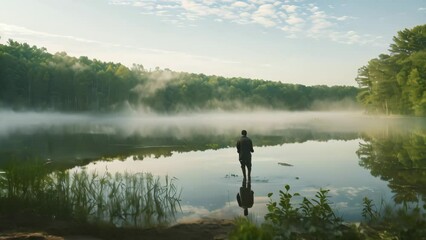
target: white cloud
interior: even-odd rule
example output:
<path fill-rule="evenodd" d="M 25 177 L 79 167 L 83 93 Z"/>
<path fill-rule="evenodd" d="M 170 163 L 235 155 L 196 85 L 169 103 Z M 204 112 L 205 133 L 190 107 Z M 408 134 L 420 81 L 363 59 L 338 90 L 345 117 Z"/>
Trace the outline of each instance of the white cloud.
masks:
<path fill-rule="evenodd" d="M 329 28 L 334 25 L 333 23 L 329 21 L 327 15 L 322 11 L 313 11 L 311 16 L 310 17 L 312 24 L 312 26 L 309 31 L 312 34 L 316 34 L 320 33 L 324 30 Z"/>
<path fill-rule="evenodd" d="M 305 22 L 302 18 L 300 18 L 295 15 L 292 15 L 290 16 L 285 20 L 288 24 L 293 25 L 299 24 Z"/>
<path fill-rule="evenodd" d="M 9 37 L 20 36 L 35 36 L 39 37 L 58 38 L 68 39 L 71 40 L 86 43 L 103 43 L 98 41 L 81 38 L 73 36 L 65 35 L 54 34 L 40 31 L 35 31 L 24 27 L 13 25 L 2 23 L 0 23 L 0 31 L 4 34 Z"/>
<path fill-rule="evenodd" d="M 280 29 L 283 30 L 285 32 L 289 33 L 290 34 L 286 37 L 289 38 L 289 37 L 291 38 L 295 38 L 297 37 L 296 33 L 299 33 L 303 31 L 303 28 L 302 28 L 298 26 L 285 26 Z"/>
<path fill-rule="evenodd" d="M 340 17 L 336 17 L 335 19 L 340 21 L 344 21 L 348 19 L 350 17 L 346 16 L 342 16 Z"/>
<path fill-rule="evenodd" d="M 203 3 L 207 5 L 213 5 L 215 2 L 215 0 L 202 0 Z"/>
<path fill-rule="evenodd" d="M 420 7 L 422 8 L 418 8 L 418 11 L 426 11 L 426 7 Z"/>
<path fill-rule="evenodd" d="M 340 35 L 337 33 L 336 32 L 331 35 L 338 38 L 335 39 L 335 40 L 341 42 L 347 43 L 348 44 L 352 44 L 360 41 L 361 40 L 361 36 L 357 33 L 354 31 L 349 31 L 345 33 Z"/>
<path fill-rule="evenodd" d="M 213 21 L 222 23 L 227 22 L 238 24 L 257 24 L 263 27 L 273 29 L 279 29 L 288 34 L 286 37 L 300 37 L 328 39 L 336 42 L 348 44 L 363 44 L 367 41 L 372 41 L 374 37 L 367 37 L 363 35 L 353 33 L 350 29 L 337 31 L 338 23 L 357 18 L 349 16 L 333 16 L 326 13 L 325 10 L 336 9 L 335 5 L 325 5 L 326 9 L 322 9 L 314 3 L 306 3 L 302 0 L 286 0 L 282 1 L 276 0 L 184 0 L 163 0 L 159 1 L 147 0 L 110 0 L 109 3 L 115 5 L 139 7 L 143 10 L 143 14 L 148 14 L 152 12 L 166 22 L 181 27 L 197 26 L 197 22 L 201 19 L 210 19 Z M 418 11 L 424 11 L 426 8 L 419 8 Z"/>
<path fill-rule="evenodd" d="M 253 13 L 252 18 L 253 21 L 266 27 L 270 27 L 278 25 L 276 24 L 277 23 L 270 18 L 275 18 L 275 12 L 274 5 L 270 4 L 266 4 L 259 6 L 259 7 L 257 11 Z"/>
<path fill-rule="evenodd" d="M 212 12 L 212 10 L 208 7 L 193 1 L 189 0 L 183 0 L 182 3 L 182 7 L 186 10 L 200 16 L 210 15 Z"/>
<path fill-rule="evenodd" d="M 50 39 L 63 39 L 81 43 L 90 44 L 93 46 L 92 43 L 99 47 L 114 48 L 133 51 L 141 52 L 155 56 L 167 57 L 171 59 L 177 59 L 196 60 L 199 62 L 205 62 L 225 64 L 240 64 L 240 62 L 224 59 L 217 58 L 209 56 L 195 55 L 183 52 L 160 49 L 150 48 L 144 48 L 130 45 L 126 45 L 106 42 L 65 35 L 53 34 L 45 32 L 36 31 L 23 27 L 1 23 L 0 21 L 0 32 L 5 35 L 1 36 L 3 37 L 15 39 L 18 38 L 25 40 L 37 38 Z"/>
<path fill-rule="evenodd" d="M 135 2 L 131 5 L 138 7 L 142 7 L 146 9 L 152 9 L 154 8 L 154 4 L 149 2 Z"/>
<path fill-rule="evenodd" d="M 247 18 L 245 17 L 250 17 L 251 15 L 247 12 L 242 12 L 240 15 L 240 17 Z"/>
<path fill-rule="evenodd" d="M 381 37 L 379 36 L 373 36 L 366 34 L 362 35 L 354 31 L 340 32 L 334 31 L 329 33 L 328 37 L 332 40 L 336 42 L 337 42 L 350 45 L 355 44 L 362 44 L 360 45 L 369 44 L 373 44 L 377 41 L 381 39 Z"/>
<path fill-rule="evenodd" d="M 253 22 L 255 22 L 262 25 L 266 27 L 271 27 L 276 26 L 276 23 L 270 19 L 262 16 L 253 15 L 252 18 Z"/>
<path fill-rule="evenodd" d="M 236 19 L 237 17 L 235 13 L 227 6 L 213 6 L 203 5 L 202 3 L 194 1 L 188 0 L 183 0 L 182 3 L 182 8 L 187 11 L 183 14 L 190 20 L 196 20 L 199 18 L 210 16 L 215 16 L 219 18 L 230 20 Z"/>
<path fill-rule="evenodd" d="M 250 5 L 245 2 L 239 1 L 238 1 L 234 3 L 233 2 L 232 6 L 246 8 L 244 7 L 249 7 Z"/>
<path fill-rule="evenodd" d="M 261 16 L 273 16 L 275 13 L 274 5 L 270 4 L 263 4 L 265 5 L 261 5 L 255 13 L 256 14 L 260 15 Z"/>
<path fill-rule="evenodd" d="M 309 6 L 308 10 L 309 8 L 309 11 L 314 12 L 316 12 L 320 9 L 314 4 L 310 4 L 307 6 Z"/>
<path fill-rule="evenodd" d="M 281 11 L 279 12 L 277 12 L 277 14 L 280 18 L 285 19 L 287 18 L 287 14 Z"/>
<path fill-rule="evenodd" d="M 181 7 L 178 5 L 157 5 L 156 8 L 159 9 L 176 9 Z"/>
<path fill-rule="evenodd" d="M 161 11 L 156 11 L 156 15 L 159 16 L 172 16 L 168 11 L 164 10 L 159 10 Z"/>
<path fill-rule="evenodd" d="M 295 5 L 283 5 L 282 8 L 283 9 L 287 12 L 290 13 L 292 13 L 296 11 L 298 7 Z"/>
<path fill-rule="evenodd" d="M 109 3 L 109 4 L 114 5 L 131 5 L 132 3 L 131 1 L 115 0 L 110 0 Z"/>

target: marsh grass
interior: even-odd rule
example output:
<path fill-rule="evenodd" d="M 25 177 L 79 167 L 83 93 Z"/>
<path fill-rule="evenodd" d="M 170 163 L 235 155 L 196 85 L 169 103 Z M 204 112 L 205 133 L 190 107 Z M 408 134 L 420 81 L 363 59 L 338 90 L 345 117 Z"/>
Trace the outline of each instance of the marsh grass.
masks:
<path fill-rule="evenodd" d="M 28 213 L 46 216 L 53 218 L 70 219 L 82 223 L 91 223 L 108 224 L 121 227 L 148 227 L 168 224 L 174 218 L 175 214 L 180 208 L 180 191 L 175 184 L 176 179 L 166 176 L 163 180 L 149 173 L 125 174 L 118 173 L 114 174 L 107 173 L 102 175 L 95 172 L 89 173 L 84 170 L 71 172 L 67 171 L 56 171 L 50 172 L 44 163 L 40 161 L 35 161 L 25 164 L 13 164 L 6 167 L 0 175 L 0 214 Z"/>

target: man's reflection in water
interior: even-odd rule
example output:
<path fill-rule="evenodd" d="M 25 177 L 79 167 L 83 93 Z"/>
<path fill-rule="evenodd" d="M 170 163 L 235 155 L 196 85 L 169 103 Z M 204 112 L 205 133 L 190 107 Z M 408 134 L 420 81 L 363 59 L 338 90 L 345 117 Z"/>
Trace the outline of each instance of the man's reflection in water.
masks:
<path fill-rule="evenodd" d="M 239 193 L 237 195 L 237 201 L 239 206 L 244 209 L 244 215 L 247 216 L 248 214 L 248 208 L 250 208 L 253 206 L 254 200 L 254 193 L 251 189 L 251 185 L 250 180 L 246 185 L 246 179 L 243 179 L 242 186 L 240 189 Z"/>

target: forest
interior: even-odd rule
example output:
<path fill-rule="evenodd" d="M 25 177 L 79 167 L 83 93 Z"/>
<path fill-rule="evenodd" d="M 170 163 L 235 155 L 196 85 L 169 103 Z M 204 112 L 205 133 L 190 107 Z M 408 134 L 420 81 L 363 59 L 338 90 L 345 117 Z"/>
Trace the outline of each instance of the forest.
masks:
<path fill-rule="evenodd" d="M 426 25 L 420 25 L 410 29 L 405 29 L 398 32 L 389 48 L 389 54 L 383 54 L 369 61 L 367 65 L 360 68 L 356 80 L 360 88 L 349 86 L 327 86 L 323 85 L 311 86 L 245 78 L 227 78 L 219 76 L 179 72 L 157 67 L 153 70 L 147 70 L 139 63 L 128 67 L 120 63 L 106 62 L 84 56 L 77 57 L 69 56 L 66 52 L 49 53 L 46 48 L 34 46 L 12 40 L 0 45 L 0 107 L 16 110 L 24 110 L 78 112 L 108 112 L 126 109 L 143 110 L 165 113 L 200 110 L 243 110 L 264 109 L 287 110 L 320 110 L 334 105 L 329 103 L 342 103 L 345 108 L 355 105 L 356 100 L 362 104 L 369 113 L 376 113 L 426 116 Z"/>
<path fill-rule="evenodd" d="M 47 111 L 82 112 L 102 112 L 119 111 L 125 109 L 146 110 L 163 113 L 170 113 L 199 110 L 246 110 L 259 109 L 300 110 L 320 110 L 326 106 L 333 106 L 330 102 L 340 102 L 346 107 L 355 105 L 358 88 L 351 86 L 309 86 L 243 78 L 229 78 L 173 71 L 169 69 L 160 69 L 148 70 L 138 63 L 129 68 L 121 63 L 105 62 L 83 56 L 73 57 L 64 52 L 50 53 L 44 48 L 10 40 L 5 44 L 0 44 L 0 108 L 5 108 L 23 111 L 28 110 Z"/>
<path fill-rule="evenodd" d="M 396 114 L 422 116 L 426 116 L 426 25 L 420 25 L 410 29 L 405 29 L 398 32 L 389 48 L 389 54 L 383 54 L 369 61 L 367 65 L 360 68 L 356 79 L 361 89 L 357 98 L 366 108 L 370 112 L 377 113 Z"/>

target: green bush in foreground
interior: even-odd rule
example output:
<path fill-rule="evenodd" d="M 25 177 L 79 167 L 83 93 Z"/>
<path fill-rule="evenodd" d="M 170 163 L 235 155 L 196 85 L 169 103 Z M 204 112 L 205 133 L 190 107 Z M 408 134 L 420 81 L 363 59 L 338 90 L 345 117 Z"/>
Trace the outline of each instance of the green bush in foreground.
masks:
<path fill-rule="evenodd" d="M 337 217 L 330 206 L 329 196 L 327 194 L 329 190 L 320 189 L 316 194 L 314 199 L 308 199 L 304 196 L 302 202 L 298 204 L 291 203 L 294 197 L 301 197 L 299 193 L 290 194 L 290 185 L 285 185 L 285 191 L 280 191 L 280 198 L 278 202 L 273 201 L 271 197 L 272 193 L 267 194 L 270 200 L 267 206 L 268 212 L 265 216 L 265 222 L 259 226 L 255 224 L 247 218 L 237 218 L 235 227 L 233 231 L 230 235 L 230 239 L 252 240 L 257 239 L 358 239 L 426 239 L 426 216 L 425 211 L 418 206 L 410 207 L 406 204 L 402 207 L 395 210 L 389 206 L 383 206 L 378 209 L 372 200 L 367 198 L 363 198 L 363 208 L 362 212 L 365 222 L 348 224 L 343 222 L 341 218 Z"/>

